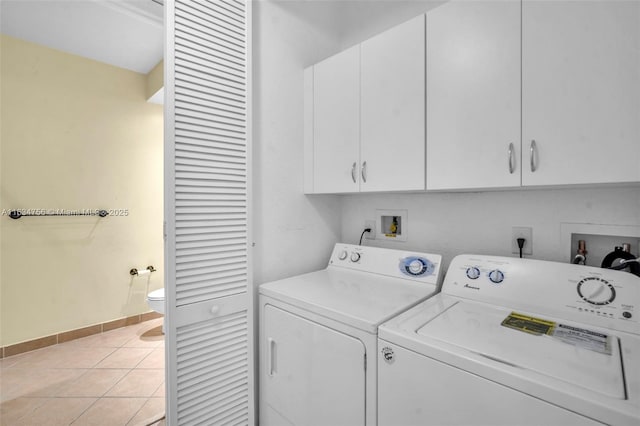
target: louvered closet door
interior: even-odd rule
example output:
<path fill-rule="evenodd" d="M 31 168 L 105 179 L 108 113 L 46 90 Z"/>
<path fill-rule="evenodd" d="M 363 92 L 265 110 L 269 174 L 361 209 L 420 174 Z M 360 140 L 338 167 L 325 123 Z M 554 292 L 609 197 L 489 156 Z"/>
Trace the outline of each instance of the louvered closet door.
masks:
<path fill-rule="evenodd" d="M 241 425 L 254 423 L 253 394 L 252 296 L 248 258 L 249 106 L 248 102 L 250 3 L 238 0 L 177 0 L 166 2 L 165 107 L 165 140 L 166 286 L 167 419 L 170 425 Z"/>

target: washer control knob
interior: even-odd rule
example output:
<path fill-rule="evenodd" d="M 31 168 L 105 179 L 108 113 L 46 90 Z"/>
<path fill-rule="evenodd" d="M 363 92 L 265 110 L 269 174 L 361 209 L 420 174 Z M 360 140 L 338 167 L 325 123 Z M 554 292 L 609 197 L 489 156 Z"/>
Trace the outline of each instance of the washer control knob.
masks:
<path fill-rule="evenodd" d="M 342 250 L 339 254 L 338 256 L 339 260 L 345 260 L 347 258 L 348 254 L 349 253 L 345 250 Z"/>
<path fill-rule="evenodd" d="M 597 276 L 590 276 L 582 279 L 577 286 L 578 295 L 585 301 L 593 305 L 607 305 L 613 302 L 616 296 L 616 291 L 612 284 L 605 280 Z"/>
<path fill-rule="evenodd" d="M 353 262 L 357 262 L 359 261 L 361 257 L 360 253 L 356 252 L 352 252 L 351 257 L 350 255 L 350 260 Z"/>
<path fill-rule="evenodd" d="M 501 270 L 496 269 L 489 272 L 488 276 L 491 282 L 496 283 L 496 284 L 500 283 L 505 279 L 504 274 Z"/>
<path fill-rule="evenodd" d="M 470 267 L 466 269 L 466 274 L 468 278 L 474 280 L 480 277 L 480 272 L 479 268 L 475 267 Z"/>

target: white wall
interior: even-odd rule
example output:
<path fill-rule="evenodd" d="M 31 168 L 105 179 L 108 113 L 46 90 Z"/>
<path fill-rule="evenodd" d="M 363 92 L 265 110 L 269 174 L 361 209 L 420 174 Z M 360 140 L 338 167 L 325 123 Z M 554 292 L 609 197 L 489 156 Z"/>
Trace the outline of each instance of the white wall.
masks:
<path fill-rule="evenodd" d="M 356 244 L 366 219 L 374 219 L 376 209 L 408 209 L 407 239 L 405 243 L 374 240 L 365 240 L 368 245 L 415 250 L 443 254 L 446 266 L 456 254 L 469 253 L 515 256 L 511 254 L 511 227 L 516 226 L 533 227 L 533 251 L 532 258 L 563 261 L 569 249 L 561 244 L 561 223 L 586 223 L 640 226 L 640 187 L 593 188 L 518 190 L 472 193 L 452 193 L 353 195 L 343 196 L 342 213 L 342 241 Z"/>
<path fill-rule="evenodd" d="M 254 75 L 253 164 L 253 238 L 255 245 L 253 256 L 254 280 L 256 285 L 277 279 L 319 269 L 325 267 L 333 245 L 341 239 L 341 198 L 337 196 L 304 196 L 303 188 L 303 69 L 394 25 L 408 19 L 442 2 L 430 0 L 373 1 L 329 0 L 315 1 L 254 1 L 253 16 L 253 71 Z"/>
<path fill-rule="evenodd" d="M 330 14 L 333 10 L 317 2 L 307 8 L 301 8 L 297 2 L 279 1 L 260 1 L 254 3 L 253 16 L 254 67 L 253 182 L 254 281 L 256 285 L 273 280 L 325 267 L 333 245 L 340 238 L 340 199 L 336 196 L 308 197 L 303 194 L 303 74 L 304 68 L 340 50 L 335 35 L 312 23 L 311 17 Z"/>

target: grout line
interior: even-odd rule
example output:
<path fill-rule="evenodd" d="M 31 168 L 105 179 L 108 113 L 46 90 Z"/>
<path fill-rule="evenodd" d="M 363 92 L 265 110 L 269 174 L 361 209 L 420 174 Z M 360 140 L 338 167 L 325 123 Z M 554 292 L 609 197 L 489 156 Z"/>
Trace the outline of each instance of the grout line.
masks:
<path fill-rule="evenodd" d="M 123 370 L 128 370 L 124 375 L 106 391 L 105 392 L 100 398 L 113 398 L 106 395 L 116 386 L 122 381 L 134 370 L 132 369 L 123 368 Z"/>
<path fill-rule="evenodd" d="M 35 399 L 39 399 L 41 400 L 39 404 L 37 404 L 33 407 L 27 412 L 22 414 L 22 415 L 15 419 L 15 420 L 19 422 L 20 420 L 29 416 L 43 405 L 50 399 L 52 398 L 48 397 L 30 397 L 28 398 Z M 2 403 L 4 404 L 6 401 Z M 1 416 L 0 419 L 1 421 Z"/>
<path fill-rule="evenodd" d="M 165 418 L 165 411 L 162 411 L 164 412 L 155 415 L 144 420 L 136 425 L 131 425 L 134 426 L 152 426 L 159 422 L 161 420 Z"/>
<path fill-rule="evenodd" d="M 114 354 L 120 347 L 112 347 L 109 349 L 113 349 L 110 353 L 106 355 L 92 366 L 91 369 L 95 369 L 95 370 L 100 369 L 102 369 L 97 367 L 97 366 L 106 359 Z"/>
<path fill-rule="evenodd" d="M 94 399 L 96 400 L 91 404 L 76 417 L 71 421 L 70 426 L 72 425 L 83 415 L 92 407 L 102 398 L 99 397 Z"/>
<path fill-rule="evenodd" d="M 149 401 L 150 397 L 147 397 L 145 401 L 135 413 L 129 418 L 125 424 L 125 425 L 129 425 L 130 423 L 137 415 Z"/>

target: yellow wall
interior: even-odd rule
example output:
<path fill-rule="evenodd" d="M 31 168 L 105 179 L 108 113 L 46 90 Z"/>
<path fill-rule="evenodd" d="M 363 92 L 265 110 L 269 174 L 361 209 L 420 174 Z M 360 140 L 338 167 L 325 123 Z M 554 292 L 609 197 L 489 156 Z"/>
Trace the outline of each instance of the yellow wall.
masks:
<path fill-rule="evenodd" d="M 0 128 L 0 207 L 3 211 L 0 221 L 1 254 L 0 261 L 1 346 L 149 311 L 144 299 L 148 291 L 162 287 L 163 261 L 162 222 L 163 218 L 162 107 L 145 102 L 146 76 L 2 35 L 0 39 Z M 9 209 L 99 209 L 125 209 L 127 216 L 112 215 L 102 219 L 95 217 L 29 217 L 13 220 L 6 215 Z M 128 273 L 132 267 L 142 268 L 153 264 L 159 271 L 150 276 L 133 278 Z"/>

